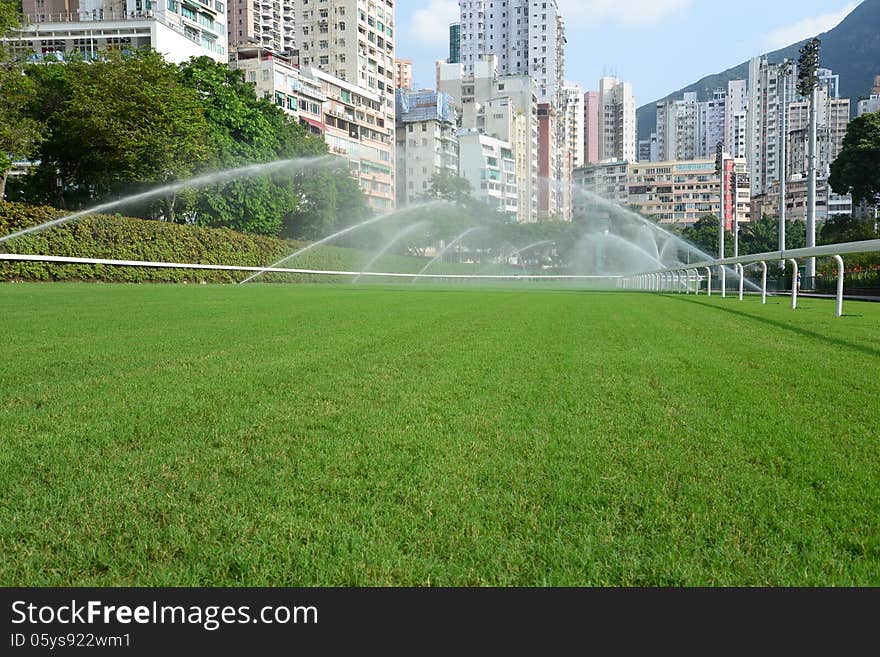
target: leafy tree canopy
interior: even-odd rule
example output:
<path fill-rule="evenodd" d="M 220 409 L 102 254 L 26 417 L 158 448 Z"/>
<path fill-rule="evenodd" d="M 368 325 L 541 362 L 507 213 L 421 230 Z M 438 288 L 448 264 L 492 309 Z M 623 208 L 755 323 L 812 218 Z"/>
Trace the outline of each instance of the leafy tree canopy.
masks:
<path fill-rule="evenodd" d="M 213 154 L 212 145 L 203 138 L 209 128 L 199 96 L 180 83 L 178 69 L 155 52 L 144 50 L 127 56 L 108 52 L 104 59 L 88 62 L 80 60 L 45 65 L 46 69 L 33 77 L 50 83 L 45 92 L 54 103 L 45 121 L 51 128 L 40 152 L 42 180 L 61 178 L 65 204 L 75 206 L 192 176 Z M 165 201 L 165 218 L 174 219 L 174 198 Z"/>
<path fill-rule="evenodd" d="M 835 192 L 842 195 L 851 194 L 855 205 L 863 201 L 872 204 L 880 201 L 880 112 L 866 114 L 851 121 L 848 126 L 841 153 L 832 165 L 829 183 Z"/>

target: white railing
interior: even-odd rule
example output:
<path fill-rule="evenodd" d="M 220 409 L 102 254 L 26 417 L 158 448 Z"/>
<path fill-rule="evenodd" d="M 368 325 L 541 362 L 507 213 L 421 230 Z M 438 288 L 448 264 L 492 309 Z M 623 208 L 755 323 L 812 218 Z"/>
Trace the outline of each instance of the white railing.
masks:
<path fill-rule="evenodd" d="M 835 260 L 837 268 L 836 316 L 841 317 L 843 312 L 844 274 L 843 255 L 880 252 L 880 239 L 789 250 L 769 252 L 688 264 L 623 277 L 618 282 L 618 288 L 657 292 L 673 292 L 689 294 L 693 282 L 695 294 L 699 294 L 701 282 L 705 279 L 699 272 L 706 271 L 707 294 L 712 295 L 711 270 L 715 267 L 719 268 L 721 283 L 720 287 L 722 298 L 727 297 L 726 268 L 734 265 L 739 280 L 738 299 L 743 300 L 744 265 L 759 263 L 762 269 L 761 291 L 762 303 L 766 303 L 767 289 L 767 262 L 789 262 L 792 266 L 791 308 L 796 310 L 798 298 L 798 259 L 821 257 L 829 257 Z"/>
<path fill-rule="evenodd" d="M 618 281 L 621 276 L 589 275 L 539 275 L 517 274 L 484 275 L 476 274 L 416 274 L 412 273 L 321 270 L 272 267 L 241 266 L 217 264 L 158 262 L 73 257 L 26 254 L 10 254 L 0 253 L 0 261 L 48 262 L 64 264 L 82 264 L 160 268 L 268 273 L 280 273 L 331 276 L 361 276 L 411 279 L 415 278 L 440 280 L 444 279 L 503 280 L 549 280 L 560 281 L 593 280 Z"/>

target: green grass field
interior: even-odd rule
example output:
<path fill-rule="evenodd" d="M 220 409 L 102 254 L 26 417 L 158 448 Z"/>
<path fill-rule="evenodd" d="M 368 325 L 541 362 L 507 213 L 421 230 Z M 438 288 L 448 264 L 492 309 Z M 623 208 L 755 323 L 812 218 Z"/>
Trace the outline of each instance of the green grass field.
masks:
<path fill-rule="evenodd" d="M 795 313 L 784 299 L 746 301 L 529 288 L 496 290 L 311 286 L 137 286 L 86 284 L 11 284 L 0 287 L 2 350 L 0 369 L 0 574 L 1 585 L 358 585 L 880 585 L 880 305 L 849 303 L 838 320 L 831 301 L 804 299 Z"/>

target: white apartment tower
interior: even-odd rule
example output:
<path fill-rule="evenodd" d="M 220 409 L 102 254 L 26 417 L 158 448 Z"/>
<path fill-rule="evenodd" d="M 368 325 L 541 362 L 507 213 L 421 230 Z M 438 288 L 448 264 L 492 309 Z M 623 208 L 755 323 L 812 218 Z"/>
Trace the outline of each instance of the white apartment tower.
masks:
<path fill-rule="evenodd" d="M 564 21 L 556 0 L 460 0 L 461 42 L 461 62 L 465 74 L 473 74 L 483 55 L 495 55 L 498 59 L 498 75 L 528 75 L 536 81 L 539 102 L 557 103 L 558 95 L 564 84 L 564 54 L 565 36 Z"/>
<path fill-rule="evenodd" d="M 632 162 L 637 161 L 637 149 L 636 104 L 631 83 L 621 81 L 614 77 L 604 77 L 600 79 L 599 90 L 599 161 L 620 160 Z"/>
<path fill-rule="evenodd" d="M 227 8 L 225 0 L 206 0 L 196 3 L 173 0 L 54 0 L 23 0 L 22 8 L 28 24 L 6 40 L 16 56 L 30 52 L 36 55 L 33 59 L 40 61 L 47 56 L 63 57 L 73 51 L 88 59 L 99 57 L 100 52 L 111 49 L 132 50 L 148 47 L 160 53 L 170 62 L 183 63 L 192 57 L 207 56 L 222 63 L 227 61 Z"/>
<path fill-rule="evenodd" d="M 726 151 L 734 158 L 746 158 L 746 141 L 748 114 L 748 104 L 749 100 L 747 82 L 743 80 L 733 80 L 728 83 L 727 98 L 725 109 L 725 120 L 724 124 L 725 134 L 724 142 Z"/>
<path fill-rule="evenodd" d="M 766 194 L 771 185 L 779 181 L 780 155 L 780 145 L 786 141 L 781 134 L 781 122 L 783 107 L 783 95 L 787 104 L 797 100 L 796 83 L 797 78 L 796 67 L 792 65 L 790 73 L 786 76 L 782 76 L 780 64 L 770 64 L 765 57 L 757 57 L 750 60 L 748 93 L 750 110 L 747 127 L 746 147 L 751 176 L 752 196 Z"/>
<path fill-rule="evenodd" d="M 276 53 L 288 53 L 294 50 L 296 42 L 295 24 L 294 19 L 295 9 L 293 0 L 228 0 L 228 36 L 230 48 L 258 46 Z"/>

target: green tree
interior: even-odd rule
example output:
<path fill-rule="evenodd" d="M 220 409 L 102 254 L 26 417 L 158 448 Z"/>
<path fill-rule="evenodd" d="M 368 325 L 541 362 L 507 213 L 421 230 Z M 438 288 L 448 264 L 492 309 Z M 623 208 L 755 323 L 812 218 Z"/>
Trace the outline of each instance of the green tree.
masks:
<path fill-rule="evenodd" d="M 822 226 L 819 237 L 819 244 L 834 244 L 875 239 L 880 238 L 880 234 L 875 229 L 873 220 L 869 221 L 860 220 L 848 215 L 840 215 L 829 218 Z"/>
<path fill-rule="evenodd" d="M 24 75 L 22 68 L 4 50 L 0 41 L 0 201 L 5 197 L 7 180 L 14 161 L 18 159 L 32 158 L 36 153 L 42 137 L 42 122 L 26 115 L 26 108 L 36 95 L 36 88 L 32 79 Z M 12 30 L 20 26 L 21 2 L 0 2 L 0 36 L 7 34 Z"/>
<path fill-rule="evenodd" d="M 432 175 L 429 182 L 429 188 L 420 198 L 425 201 L 442 200 L 465 206 L 471 205 L 474 199 L 472 194 L 473 190 L 470 181 L 444 169 Z"/>
<path fill-rule="evenodd" d="M 161 55 L 152 51 L 140 51 L 127 56 L 108 52 L 101 60 L 48 64 L 52 74 L 44 72 L 36 77 L 54 81 L 50 93 L 60 94 L 58 105 L 46 120 L 51 129 L 41 149 L 38 180 L 60 179 L 66 205 L 90 203 L 191 176 L 214 154 L 207 138 L 208 126 L 200 99 L 195 92 L 181 84 L 177 67 L 164 61 Z M 174 222 L 176 195 L 169 195 L 162 203 L 161 215 Z M 146 210 L 132 209 L 130 214 L 143 214 Z"/>
<path fill-rule="evenodd" d="M 880 112 L 866 114 L 851 121 L 848 126 L 841 153 L 832 164 L 829 182 L 835 192 L 842 195 L 851 194 L 854 204 L 865 202 L 872 205 L 880 200 Z"/>
<path fill-rule="evenodd" d="M 740 225 L 740 237 L 739 252 L 743 255 L 771 252 L 779 249 L 778 221 L 766 215 L 759 219 Z"/>
<path fill-rule="evenodd" d="M 683 229 L 681 234 L 683 238 L 692 244 L 713 257 L 717 257 L 718 252 L 719 224 L 719 220 L 717 216 L 711 215 L 706 215 L 697 220 L 693 226 L 689 226 Z M 728 231 L 725 232 L 725 257 L 732 257 L 733 253 L 733 235 Z"/>
<path fill-rule="evenodd" d="M 334 229 L 362 220 L 370 211 L 356 180 L 346 171 L 320 170 L 293 176 L 285 172 L 232 182 L 201 192 L 194 206 L 199 224 L 232 228 L 243 232 L 311 239 L 325 235 Z M 247 83 L 241 71 L 233 70 L 206 57 L 191 59 L 180 67 L 183 84 L 196 92 L 202 99 L 215 155 L 210 167 L 222 169 L 256 163 L 323 155 L 328 152 L 324 141 L 310 134 L 292 118 L 266 99 L 258 98 L 253 85 Z"/>

